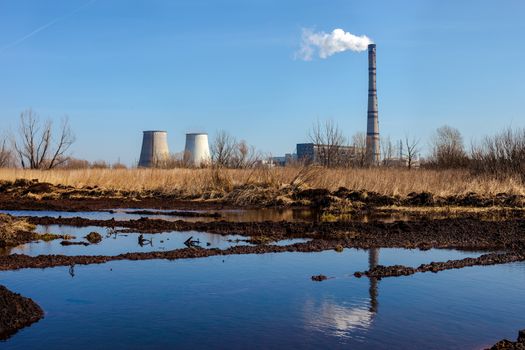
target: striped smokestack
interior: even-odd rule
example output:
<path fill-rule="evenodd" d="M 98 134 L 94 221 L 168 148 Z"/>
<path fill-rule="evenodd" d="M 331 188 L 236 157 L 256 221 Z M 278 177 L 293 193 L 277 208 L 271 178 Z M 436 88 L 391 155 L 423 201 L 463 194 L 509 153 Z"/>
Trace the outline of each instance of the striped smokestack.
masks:
<path fill-rule="evenodd" d="M 368 45 L 369 63 L 369 79 L 368 102 L 366 150 L 367 160 L 369 164 L 378 164 L 380 160 L 379 124 L 378 119 L 378 107 L 376 81 L 376 45 L 372 44 Z"/>

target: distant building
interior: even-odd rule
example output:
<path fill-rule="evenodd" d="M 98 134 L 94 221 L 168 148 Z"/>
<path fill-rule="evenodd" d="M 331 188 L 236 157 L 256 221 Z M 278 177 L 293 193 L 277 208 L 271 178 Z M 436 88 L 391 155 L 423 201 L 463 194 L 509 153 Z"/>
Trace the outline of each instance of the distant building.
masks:
<path fill-rule="evenodd" d="M 310 164 L 323 164 L 326 160 L 326 158 L 330 157 L 332 162 L 340 164 L 348 164 L 354 160 L 366 150 L 353 146 L 333 146 L 333 149 L 330 149 L 330 146 L 311 143 L 301 143 L 297 145 L 297 160 Z"/>
<path fill-rule="evenodd" d="M 270 160 L 271 164 L 273 164 L 275 166 L 285 166 L 286 164 L 286 157 L 284 156 L 281 156 L 277 157 L 272 157 Z"/>

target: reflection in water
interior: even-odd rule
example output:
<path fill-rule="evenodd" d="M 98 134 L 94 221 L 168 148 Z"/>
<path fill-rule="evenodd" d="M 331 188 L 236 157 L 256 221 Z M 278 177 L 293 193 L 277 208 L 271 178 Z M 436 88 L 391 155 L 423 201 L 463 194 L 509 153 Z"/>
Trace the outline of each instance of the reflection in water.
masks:
<path fill-rule="evenodd" d="M 378 280 L 375 278 L 369 278 L 369 298 L 367 307 L 365 300 L 361 305 L 345 306 L 331 300 L 324 300 L 320 305 L 316 305 L 314 301 L 308 300 L 305 306 L 305 312 L 308 326 L 318 329 L 328 329 L 329 332 L 338 337 L 350 337 L 350 332 L 356 330 L 360 329 L 365 331 L 370 328 L 373 322 L 374 315 L 378 312 Z M 379 262 L 379 249 L 369 249 L 369 269 L 376 267 Z"/>
<path fill-rule="evenodd" d="M 314 301 L 308 300 L 305 306 L 305 312 L 307 319 L 307 326 L 319 330 L 324 330 L 338 337 L 349 337 L 351 331 L 359 329 L 366 330 L 371 326 L 373 319 L 373 313 L 366 307 L 360 306 L 348 307 L 341 305 L 329 300 L 322 301 L 320 305 L 316 305 Z"/>
<path fill-rule="evenodd" d="M 369 278 L 369 283 L 370 283 L 369 287 L 370 309 L 371 312 L 376 313 L 378 310 L 378 282 L 377 278 Z M 377 267 L 379 260 L 379 248 L 369 249 L 369 270 L 373 268 Z"/>

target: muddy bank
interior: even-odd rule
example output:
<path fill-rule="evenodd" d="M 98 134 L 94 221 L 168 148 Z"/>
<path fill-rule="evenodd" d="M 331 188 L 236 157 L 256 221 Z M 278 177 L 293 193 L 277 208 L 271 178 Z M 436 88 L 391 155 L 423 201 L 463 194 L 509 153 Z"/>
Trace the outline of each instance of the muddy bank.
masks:
<path fill-rule="evenodd" d="M 17 332 L 17 331 L 38 321 L 44 316 L 43 310 L 32 300 L 10 291 L 5 287 L 0 285 L 0 340 L 5 340 Z"/>
<path fill-rule="evenodd" d="M 25 220 L 12 217 L 8 215 L 0 214 L 0 248 L 14 246 L 32 241 L 35 237 L 35 233 L 31 232 L 34 230 L 35 226 L 29 223 Z"/>
<path fill-rule="evenodd" d="M 400 221 L 391 223 L 375 222 L 231 222 L 224 221 L 200 222 L 171 221 L 144 218 L 136 220 L 121 221 L 109 220 L 92 220 L 81 218 L 26 217 L 27 222 L 40 225 L 64 225 L 80 227 L 87 226 L 114 227 L 123 227 L 125 232 L 155 233 L 177 231 L 196 231 L 227 235 L 235 234 L 257 238 L 261 241 L 274 241 L 291 238 L 308 238 L 330 240 L 345 240 L 348 247 L 369 249 L 382 247 L 427 249 L 436 248 L 495 251 L 501 250 L 512 251 L 525 247 L 525 219 L 516 219 L 504 221 L 482 221 L 470 218 L 433 220 L 422 220 L 411 222 Z"/>
<path fill-rule="evenodd" d="M 428 264 L 423 264 L 416 268 L 401 265 L 385 266 L 379 265 L 370 270 L 362 272 L 355 272 L 354 274 L 357 278 L 364 276 L 372 278 L 379 278 L 405 276 L 411 275 L 417 273 L 433 272 L 434 273 L 441 271 L 453 269 L 459 269 L 471 266 L 484 266 L 500 264 L 504 264 L 521 261 L 525 261 L 525 256 L 524 252 L 504 253 L 499 254 L 495 253 L 482 255 L 476 258 L 466 258 L 458 260 L 451 260 L 444 262 L 432 262 Z"/>
<path fill-rule="evenodd" d="M 525 329 L 520 331 L 519 332 L 518 337 L 516 341 L 514 342 L 505 339 L 497 343 L 489 349 L 487 350 L 525 350 Z"/>
<path fill-rule="evenodd" d="M 222 217 L 221 213 L 215 212 L 206 212 L 184 211 L 179 210 L 175 211 L 165 211 L 143 210 L 137 210 L 133 211 L 124 211 L 125 214 L 144 215 L 168 216 L 187 217 L 194 217 L 215 218 L 217 219 Z"/>
<path fill-rule="evenodd" d="M 411 193 L 405 196 L 390 196 L 368 191 L 357 191 L 341 187 L 335 191 L 324 189 L 305 189 L 298 186 L 285 186 L 278 189 L 268 186 L 242 185 L 233 187 L 229 192 L 221 194 L 204 193 L 199 196 L 188 196 L 179 191 L 168 193 L 153 190 L 137 191 L 125 191 L 100 188 L 96 186 L 77 188 L 69 186 L 41 183 L 36 180 L 19 179 L 15 181 L 0 181 L 0 209 L 9 210 L 39 210 L 82 211 L 105 210 L 115 208 L 193 209 L 243 208 L 280 207 L 306 207 L 326 209 L 333 212 L 349 211 L 382 206 L 461 206 L 484 207 L 498 206 L 523 208 L 525 204 L 525 196 L 501 193 L 493 196 L 485 196 L 474 193 L 469 193 L 453 196 L 438 196 L 427 192 Z"/>
<path fill-rule="evenodd" d="M 298 243 L 284 246 L 270 245 L 246 246 L 237 246 L 222 250 L 217 248 L 208 249 L 197 247 L 179 249 L 167 251 L 128 253 L 112 256 L 74 256 L 54 255 L 26 256 L 28 255 L 15 254 L 4 256 L 0 256 L 0 271 L 21 269 L 22 268 L 44 268 L 62 266 L 98 264 L 105 263 L 110 261 L 127 260 L 140 260 L 163 259 L 172 260 L 209 257 L 214 256 L 221 256 L 247 254 L 260 254 L 273 253 L 296 252 L 317 252 L 334 249 L 338 245 L 344 245 L 345 241 L 336 241 L 315 240 L 304 243 Z"/>
<path fill-rule="evenodd" d="M 11 247 L 39 240 L 48 241 L 56 239 L 72 239 L 75 237 L 68 235 L 57 235 L 48 233 L 40 234 L 33 232 L 36 226 L 23 219 L 13 217 L 8 215 L 0 214 L 0 248 Z"/>

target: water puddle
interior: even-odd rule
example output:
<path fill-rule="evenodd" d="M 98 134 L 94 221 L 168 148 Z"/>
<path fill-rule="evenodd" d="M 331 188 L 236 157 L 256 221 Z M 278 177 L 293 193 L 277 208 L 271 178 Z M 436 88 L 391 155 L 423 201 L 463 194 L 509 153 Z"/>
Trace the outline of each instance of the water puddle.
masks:
<path fill-rule="evenodd" d="M 71 256 L 78 255 L 117 255 L 130 252 L 143 252 L 162 251 L 186 248 L 186 241 L 191 238 L 194 245 L 204 248 L 215 248 L 224 249 L 239 245 L 253 245 L 247 242 L 249 237 L 237 235 L 222 235 L 195 231 L 181 232 L 169 232 L 152 234 L 130 233 L 118 233 L 119 228 L 111 229 L 91 226 L 85 227 L 75 227 L 63 225 L 53 225 L 45 226 L 39 225 L 34 232 L 41 233 L 49 233 L 76 236 L 70 242 L 86 242 L 84 237 L 91 232 L 97 232 L 103 237 L 100 243 L 87 246 L 79 245 L 61 245 L 62 239 L 47 241 L 37 241 L 10 248 L 0 248 L 0 255 L 23 254 L 31 256 L 44 255 L 67 255 Z M 310 239 L 288 239 L 270 243 L 277 245 L 286 245 L 306 242 Z"/>
<path fill-rule="evenodd" d="M 376 264 L 402 264 L 414 266 L 434 260 L 456 259 L 477 254 L 457 251 L 439 250 L 424 251 L 397 249 L 366 250 L 347 249 L 343 252 L 293 253 L 224 256 L 184 260 L 116 261 L 101 265 L 75 266 L 73 272 L 67 267 L 0 272 L 0 281 L 13 291 L 32 298 L 44 308 L 46 316 L 43 320 L 21 331 L 2 345 L 12 349 L 47 349 L 138 348 L 143 349 L 176 348 L 313 348 L 392 349 L 482 349 L 503 338 L 514 338 L 517 330 L 525 325 L 525 304 L 522 297 L 525 284 L 525 263 L 470 268 L 379 280 L 352 277 L 352 272 L 365 270 Z M 323 282 L 311 282 L 310 275 L 325 274 L 331 278 Z"/>
<path fill-rule="evenodd" d="M 210 222 L 220 220 L 239 222 L 287 221 L 313 221 L 319 217 L 315 213 L 308 209 L 250 209 L 228 210 L 200 211 L 185 211 L 180 216 L 174 215 L 177 211 L 169 210 L 148 209 L 156 214 L 147 214 L 139 213 L 145 209 L 116 209 L 108 211 L 95 211 L 75 212 L 53 211 L 13 210 L 0 210 L 0 213 L 7 214 L 14 216 L 29 216 L 42 217 L 47 216 L 56 218 L 60 217 L 65 218 L 79 217 L 92 220 L 114 220 L 118 221 L 135 220 L 145 217 L 152 219 L 160 219 L 170 221 L 184 220 L 190 222 Z M 195 213 L 196 216 L 189 216 L 188 214 Z M 209 216 L 198 216 L 200 213 Z M 216 217 L 213 217 L 214 214 L 220 214 Z"/>

